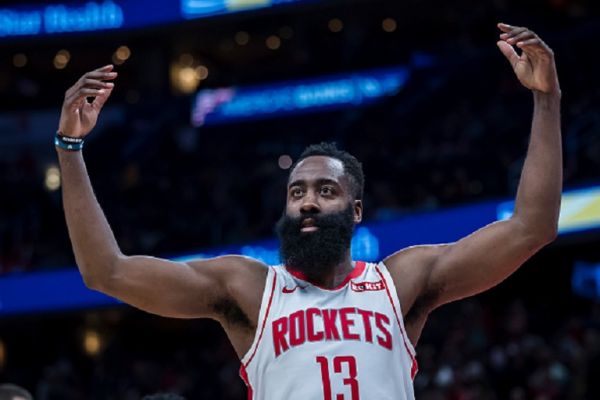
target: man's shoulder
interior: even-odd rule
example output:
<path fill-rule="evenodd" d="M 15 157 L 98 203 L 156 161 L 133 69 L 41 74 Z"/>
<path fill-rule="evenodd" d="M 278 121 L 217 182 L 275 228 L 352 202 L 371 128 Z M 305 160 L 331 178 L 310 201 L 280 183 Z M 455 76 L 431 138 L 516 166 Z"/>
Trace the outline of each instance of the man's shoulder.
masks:
<path fill-rule="evenodd" d="M 412 270 L 421 268 L 429 265 L 437 259 L 443 252 L 447 248 L 448 244 L 426 244 L 424 245 L 415 245 L 404 248 L 388 256 L 381 261 L 393 275 L 397 273 L 405 273 Z"/>
<path fill-rule="evenodd" d="M 434 245 L 418 245 L 405 248 L 385 258 L 383 262 L 387 267 L 394 282 L 401 305 L 403 314 L 406 318 L 408 314 L 417 312 L 419 318 L 425 318 L 429 310 L 429 304 L 432 298 L 438 295 L 438 292 L 432 294 L 427 292 L 427 285 L 431 272 L 432 268 L 448 248 L 449 244 L 438 244 Z M 420 299 L 421 303 L 416 302 Z"/>
<path fill-rule="evenodd" d="M 206 269 L 211 271 L 211 273 L 229 278 L 241 277 L 248 278 L 252 277 L 262 279 L 266 278 L 268 272 L 269 266 L 263 262 L 254 258 L 240 255 L 224 255 L 213 258 L 192 260 L 185 262 L 192 268 Z"/>

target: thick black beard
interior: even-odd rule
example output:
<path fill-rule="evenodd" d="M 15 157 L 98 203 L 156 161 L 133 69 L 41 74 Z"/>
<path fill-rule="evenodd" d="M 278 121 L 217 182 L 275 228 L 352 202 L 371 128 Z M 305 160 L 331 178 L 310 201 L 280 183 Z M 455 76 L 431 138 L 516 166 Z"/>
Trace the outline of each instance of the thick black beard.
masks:
<path fill-rule="evenodd" d="M 281 260 L 286 266 L 299 271 L 310 277 L 318 277 L 343 261 L 350 247 L 354 228 L 354 219 L 353 208 L 350 203 L 347 208 L 339 212 L 330 214 L 313 213 L 307 212 L 296 218 L 289 217 L 285 212 L 276 224 L 276 231 L 280 240 L 280 254 Z M 312 232 L 301 232 L 302 222 L 307 218 L 313 218 L 318 229 Z"/>

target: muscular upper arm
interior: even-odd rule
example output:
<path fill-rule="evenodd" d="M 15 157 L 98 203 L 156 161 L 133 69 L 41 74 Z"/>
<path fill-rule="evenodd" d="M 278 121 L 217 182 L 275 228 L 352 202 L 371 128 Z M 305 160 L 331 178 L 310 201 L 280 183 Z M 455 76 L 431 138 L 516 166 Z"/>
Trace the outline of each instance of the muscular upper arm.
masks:
<path fill-rule="evenodd" d="M 390 272 L 394 281 L 402 308 L 405 319 L 409 313 L 417 308 L 423 308 L 425 301 L 437 296 L 437 290 L 430 284 L 433 264 L 448 245 L 442 244 L 440 245 L 422 245 L 409 247 L 401 250 L 387 257 L 384 261 Z"/>
<path fill-rule="evenodd" d="M 257 314 L 266 276 L 267 267 L 259 261 L 239 256 L 225 256 L 209 259 L 186 262 L 178 262 L 147 256 L 121 256 L 115 263 L 108 277 L 98 284 L 94 288 L 143 310 L 163 316 L 182 318 L 208 317 L 220 320 L 227 304 L 244 304 L 244 313 L 251 319 Z"/>
<path fill-rule="evenodd" d="M 509 276 L 528 259 L 553 239 L 542 237 L 528 229 L 520 220 L 514 218 L 509 220 L 494 222 L 452 244 L 447 246 L 439 253 L 431 266 L 431 272 L 426 288 L 439 288 L 439 293 L 433 306 L 437 306 L 482 292 L 500 283 Z"/>
<path fill-rule="evenodd" d="M 530 233 L 517 218 L 490 224 L 454 243 L 438 245 L 416 246 L 402 250 L 390 256 L 384 261 L 388 267 L 396 285 L 408 330 L 410 324 L 416 324 L 417 337 L 428 314 L 440 305 L 476 294 L 495 286 L 511 274 L 530 257 L 548 242 L 547 238 L 541 238 L 537 235 Z"/>

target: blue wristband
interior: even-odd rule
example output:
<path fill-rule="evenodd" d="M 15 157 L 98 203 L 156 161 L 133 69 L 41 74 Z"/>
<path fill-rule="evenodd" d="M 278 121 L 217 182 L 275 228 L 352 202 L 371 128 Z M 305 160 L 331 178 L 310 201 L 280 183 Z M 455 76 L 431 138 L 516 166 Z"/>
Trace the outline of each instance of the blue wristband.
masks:
<path fill-rule="evenodd" d="M 83 148 L 84 140 L 83 138 L 74 138 L 62 135 L 61 132 L 57 131 L 54 142 L 55 146 L 65 150 L 72 151 L 79 151 Z"/>

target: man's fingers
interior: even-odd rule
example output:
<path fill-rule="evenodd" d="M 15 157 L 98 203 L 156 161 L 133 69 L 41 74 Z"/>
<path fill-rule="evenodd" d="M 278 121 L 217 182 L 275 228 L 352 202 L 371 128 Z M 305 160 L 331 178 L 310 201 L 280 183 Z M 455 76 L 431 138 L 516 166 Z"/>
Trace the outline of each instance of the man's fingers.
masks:
<path fill-rule="evenodd" d="M 497 44 L 500 50 L 508 60 L 513 67 L 515 66 L 519 59 L 519 56 L 511 45 L 504 41 L 498 41 Z"/>
<path fill-rule="evenodd" d="M 92 102 L 91 106 L 98 111 L 101 109 L 111 94 L 113 89 L 111 88 L 106 90 L 105 91 L 104 89 L 102 93 L 95 97 L 94 101 Z"/>
<path fill-rule="evenodd" d="M 81 87 L 75 90 L 68 91 L 65 97 L 65 103 L 68 103 L 74 101 L 74 99 L 84 96 L 95 96 L 99 95 L 103 93 L 103 91 L 112 89 L 115 84 L 111 84 L 111 86 L 98 85 L 94 86 L 94 85 L 83 87 Z"/>
<path fill-rule="evenodd" d="M 107 65 L 97 68 L 96 71 L 109 71 L 113 69 L 114 67 L 115 66 L 111 64 L 107 64 Z"/>
<path fill-rule="evenodd" d="M 518 61 L 518 55 L 512 48 L 510 52 L 508 47 L 515 46 L 522 50 L 527 54 L 531 56 L 538 54 L 547 53 L 552 55 L 552 50 L 538 37 L 536 33 L 524 27 L 516 27 L 501 23 L 499 23 L 498 28 L 504 32 L 500 36 L 500 41 L 505 42 L 508 46 L 498 44 L 503 53 L 509 60 L 513 66 L 516 61 Z"/>
<path fill-rule="evenodd" d="M 532 39 L 531 39 L 517 43 L 517 47 L 521 49 L 526 54 L 533 58 L 551 58 L 555 55 L 552 50 L 544 41 L 537 37 Z"/>
<path fill-rule="evenodd" d="M 63 105 L 63 109 L 72 112 L 76 110 L 81 108 L 86 100 L 86 96 L 71 96 L 70 98 L 66 99 Z"/>
<path fill-rule="evenodd" d="M 514 27 L 510 25 L 503 23 L 498 23 L 497 26 L 501 31 L 506 32 L 510 32 Z"/>
<path fill-rule="evenodd" d="M 536 48 L 541 51 L 546 52 L 551 54 L 553 52 L 552 51 L 548 45 L 541 39 L 538 37 L 518 42 L 516 46 L 523 49 L 523 50 L 527 50 L 529 48 Z"/>
<path fill-rule="evenodd" d="M 91 79 L 95 85 L 99 80 L 113 80 L 117 78 L 118 73 L 113 71 L 114 66 L 110 64 L 88 73 L 86 79 Z M 99 81 L 102 83 L 102 89 L 100 89 L 94 100 L 91 104 L 91 107 L 98 111 L 102 108 L 105 103 L 110 96 L 114 87 L 114 83 L 110 82 L 103 82 Z"/>
<path fill-rule="evenodd" d="M 84 88 L 94 88 L 99 89 L 106 88 L 110 88 L 114 86 L 114 83 L 110 82 L 106 82 L 96 79 L 87 78 L 82 80 L 81 81 L 75 88 L 75 91 Z"/>
<path fill-rule="evenodd" d="M 501 38 L 507 38 L 521 33 L 527 30 L 527 28 L 523 27 L 513 26 L 505 24 L 498 24 L 497 26 L 503 33 L 499 34 Z"/>
<path fill-rule="evenodd" d="M 77 90 L 84 85 L 87 80 L 114 80 L 118 76 L 117 72 L 112 71 L 112 65 L 110 65 L 105 67 L 89 72 L 83 75 L 73 86 L 74 90 Z M 108 69 L 109 66 L 111 70 Z"/>
<path fill-rule="evenodd" d="M 108 80 L 112 80 L 116 78 L 118 74 L 117 72 L 107 72 L 97 71 L 93 71 L 87 73 L 83 75 L 81 79 L 91 79 Z"/>
<path fill-rule="evenodd" d="M 103 66 L 94 70 L 94 72 L 98 71 L 103 72 L 109 72 L 113 70 L 114 66 L 115 65 L 109 64 L 104 66 Z"/>
<path fill-rule="evenodd" d="M 513 45 L 519 42 L 525 41 L 537 37 L 532 31 L 526 30 L 518 34 L 505 39 L 509 44 Z"/>
<path fill-rule="evenodd" d="M 88 78 L 83 81 L 83 83 L 82 87 L 89 88 L 110 88 L 114 86 L 114 83 L 110 82 L 105 82 L 100 80 Z"/>
<path fill-rule="evenodd" d="M 538 37 L 536 33 L 524 27 L 516 27 L 508 25 L 503 23 L 499 23 L 498 26 L 503 32 L 500 36 L 500 39 L 518 47 L 528 46 L 540 44 L 545 48 L 548 48 L 543 41 Z"/>
<path fill-rule="evenodd" d="M 526 40 L 522 41 L 519 41 L 516 45 L 517 47 L 522 48 L 528 47 L 541 45 L 543 42 L 538 38 L 533 38 L 531 39 Z"/>
<path fill-rule="evenodd" d="M 78 82 L 74 86 L 74 90 L 77 90 L 82 87 L 86 87 L 90 86 L 95 87 L 99 86 L 108 88 L 113 84 L 108 82 L 103 82 L 103 80 L 114 80 L 117 76 L 117 72 L 105 73 L 101 73 L 96 72 L 92 73 L 88 73 L 81 77 Z"/>
<path fill-rule="evenodd" d="M 72 110 L 80 108 L 87 97 L 95 97 L 102 96 L 107 91 L 112 89 L 80 88 L 77 92 L 72 93 L 70 96 L 65 99 L 65 107 L 70 110 Z"/>
<path fill-rule="evenodd" d="M 77 97 L 94 97 L 99 96 L 103 94 L 108 90 L 106 89 L 85 88 L 83 88 L 78 92 Z"/>
<path fill-rule="evenodd" d="M 515 27 L 506 33 L 501 35 L 502 37 L 503 35 L 506 39 L 514 37 L 519 35 L 523 33 L 528 31 L 528 29 L 523 27 Z"/>
<path fill-rule="evenodd" d="M 108 96 L 114 86 L 114 82 L 104 82 L 107 80 L 114 80 L 119 75 L 113 71 L 114 66 L 110 64 L 84 74 L 76 83 L 65 92 L 65 97 L 64 106 L 70 109 L 81 107 L 82 104 L 81 99 L 85 99 L 87 97 L 98 97 L 104 95 L 108 90 Z"/>
<path fill-rule="evenodd" d="M 66 100 L 76 94 L 80 89 L 85 88 L 108 89 L 112 88 L 115 85 L 111 82 L 103 82 L 107 80 L 114 80 L 118 76 L 117 72 L 112 71 L 113 65 L 108 65 L 85 74 L 71 87 L 65 92 L 65 100 Z"/>

